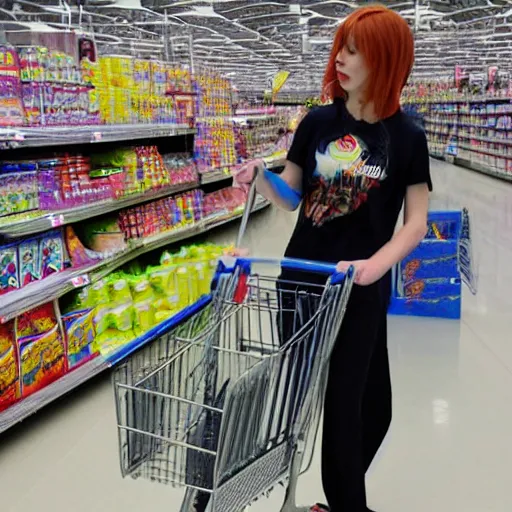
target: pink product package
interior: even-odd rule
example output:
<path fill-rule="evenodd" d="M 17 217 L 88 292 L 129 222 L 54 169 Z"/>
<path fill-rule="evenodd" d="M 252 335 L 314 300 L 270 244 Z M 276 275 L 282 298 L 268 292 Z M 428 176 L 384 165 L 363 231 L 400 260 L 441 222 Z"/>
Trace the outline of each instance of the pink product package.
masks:
<path fill-rule="evenodd" d="M 0 74 L 0 126 L 21 126 L 24 122 L 24 115 L 23 106 L 21 100 L 21 83 L 17 78 Z"/>
<path fill-rule="evenodd" d="M 41 264 L 39 275 L 43 279 L 54 273 L 64 270 L 64 244 L 61 231 L 57 231 L 48 233 L 41 238 L 39 244 L 40 256 L 39 260 Z"/>
<path fill-rule="evenodd" d="M 25 112 L 25 123 L 29 126 L 38 126 L 42 124 L 43 104 L 43 97 L 42 95 L 43 91 L 42 84 L 33 82 L 22 83 L 22 99 Z"/>
<path fill-rule="evenodd" d="M 32 282 L 39 280 L 40 276 L 39 272 L 41 268 L 40 259 L 41 255 L 39 249 L 39 238 L 26 239 L 18 245 L 18 250 L 20 281 L 20 286 L 26 286 Z"/>
<path fill-rule="evenodd" d="M 58 209 L 63 207 L 63 200 L 61 194 L 61 189 L 55 169 L 49 168 L 42 169 L 40 168 L 38 172 L 39 196 L 39 205 L 40 209 L 49 211 Z"/>

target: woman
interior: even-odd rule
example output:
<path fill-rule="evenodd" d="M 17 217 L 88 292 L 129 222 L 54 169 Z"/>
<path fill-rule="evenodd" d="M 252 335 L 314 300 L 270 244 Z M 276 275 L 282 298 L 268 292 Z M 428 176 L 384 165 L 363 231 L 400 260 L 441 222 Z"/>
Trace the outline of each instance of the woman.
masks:
<path fill-rule="evenodd" d="M 329 507 L 316 505 L 310 510 L 338 512 L 368 512 L 365 488 L 365 475 L 387 432 L 391 419 L 391 389 L 387 345 L 386 315 L 390 293 L 390 269 L 412 251 L 426 235 L 429 191 L 431 187 L 427 142 L 424 132 L 400 110 L 399 100 L 414 63 L 413 35 L 405 20 L 396 13 L 382 6 L 372 6 L 355 10 L 338 29 L 324 79 L 324 90 L 333 103 L 310 112 L 299 125 L 281 178 L 291 193 L 303 199 L 300 215 L 286 252 L 287 257 L 335 262 L 341 272 L 354 265 L 356 272 L 354 287 L 331 359 L 324 410 L 322 466 L 322 480 Z M 257 179 L 257 190 L 280 207 L 290 210 L 298 205 L 278 194 L 266 172 L 259 172 Z M 235 178 L 240 185 L 251 181 L 255 162 L 251 162 Z M 405 199 L 405 224 L 395 234 L 395 225 Z M 283 270 L 282 279 L 291 281 L 304 278 Z M 263 170 L 262 161 L 255 164 Z"/>

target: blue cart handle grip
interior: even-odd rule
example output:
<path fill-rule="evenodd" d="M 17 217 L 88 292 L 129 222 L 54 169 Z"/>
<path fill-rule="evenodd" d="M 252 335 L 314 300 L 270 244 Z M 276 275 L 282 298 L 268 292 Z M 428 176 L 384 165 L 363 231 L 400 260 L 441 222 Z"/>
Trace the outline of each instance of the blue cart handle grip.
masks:
<path fill-rule="evenodd" d="M 354 269 L 351 265 L 346 273 L 338 272 L 335 264 L 332 264 L 307 260 L 289 258 L 277 259 L 257 258 L 251 257 L 249 258 L 238 258 L 236 262 L 242 266 L 249 266 L 253 264 L 263 264 L 278 265 L 286 269 L 321 274 L 329 276 L 336 276 L 337 280 L 343 280 L 345 276 L 352 277 Z"/>

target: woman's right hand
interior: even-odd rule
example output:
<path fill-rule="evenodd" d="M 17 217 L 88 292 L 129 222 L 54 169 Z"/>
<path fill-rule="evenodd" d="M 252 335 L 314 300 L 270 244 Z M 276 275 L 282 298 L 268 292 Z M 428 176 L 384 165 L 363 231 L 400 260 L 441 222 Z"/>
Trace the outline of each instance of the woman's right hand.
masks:
<path fill-rule="evenodd" d="M 254 179 L 255 173 L 255 168 L 259 174 L 265 170 L 265 165 L 264 161 L 260 159 L 248 161 L 243 164 L 243 165 L 236 169 L 232 169 L 232 173 L 235 187 L 241 188 L 247 192 L 249 190 L 250 186 Z"/>

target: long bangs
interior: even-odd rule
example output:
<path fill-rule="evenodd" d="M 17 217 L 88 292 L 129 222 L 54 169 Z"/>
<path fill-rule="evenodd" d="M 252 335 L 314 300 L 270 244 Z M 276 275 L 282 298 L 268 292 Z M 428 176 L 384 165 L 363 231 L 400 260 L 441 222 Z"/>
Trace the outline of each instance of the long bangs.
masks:
<path fill-rule="evenodd" d="M 337 31 L 324 78 L 323 90 L 325 98 L 333 99 L 339 97 L 346 98 L 346 93 L 338 82 L 336 74 L 336 57 L 341 49 L 346 45 L 349 39 L 353 39 L 356 48 L 363 56 L 369 69 L 369 76 L 365 99 L 366 102 L 373 102 L 376 115 L 381 119 L 391 116 L 399 109 L 401 92 L 407 81 L 412 69 L 414 61 L 414 41 L 412 32 L 406 21 L 397 13 L 383 6 L 378 5 L 373 7 L 360 8 L 349 15 Z"/>

